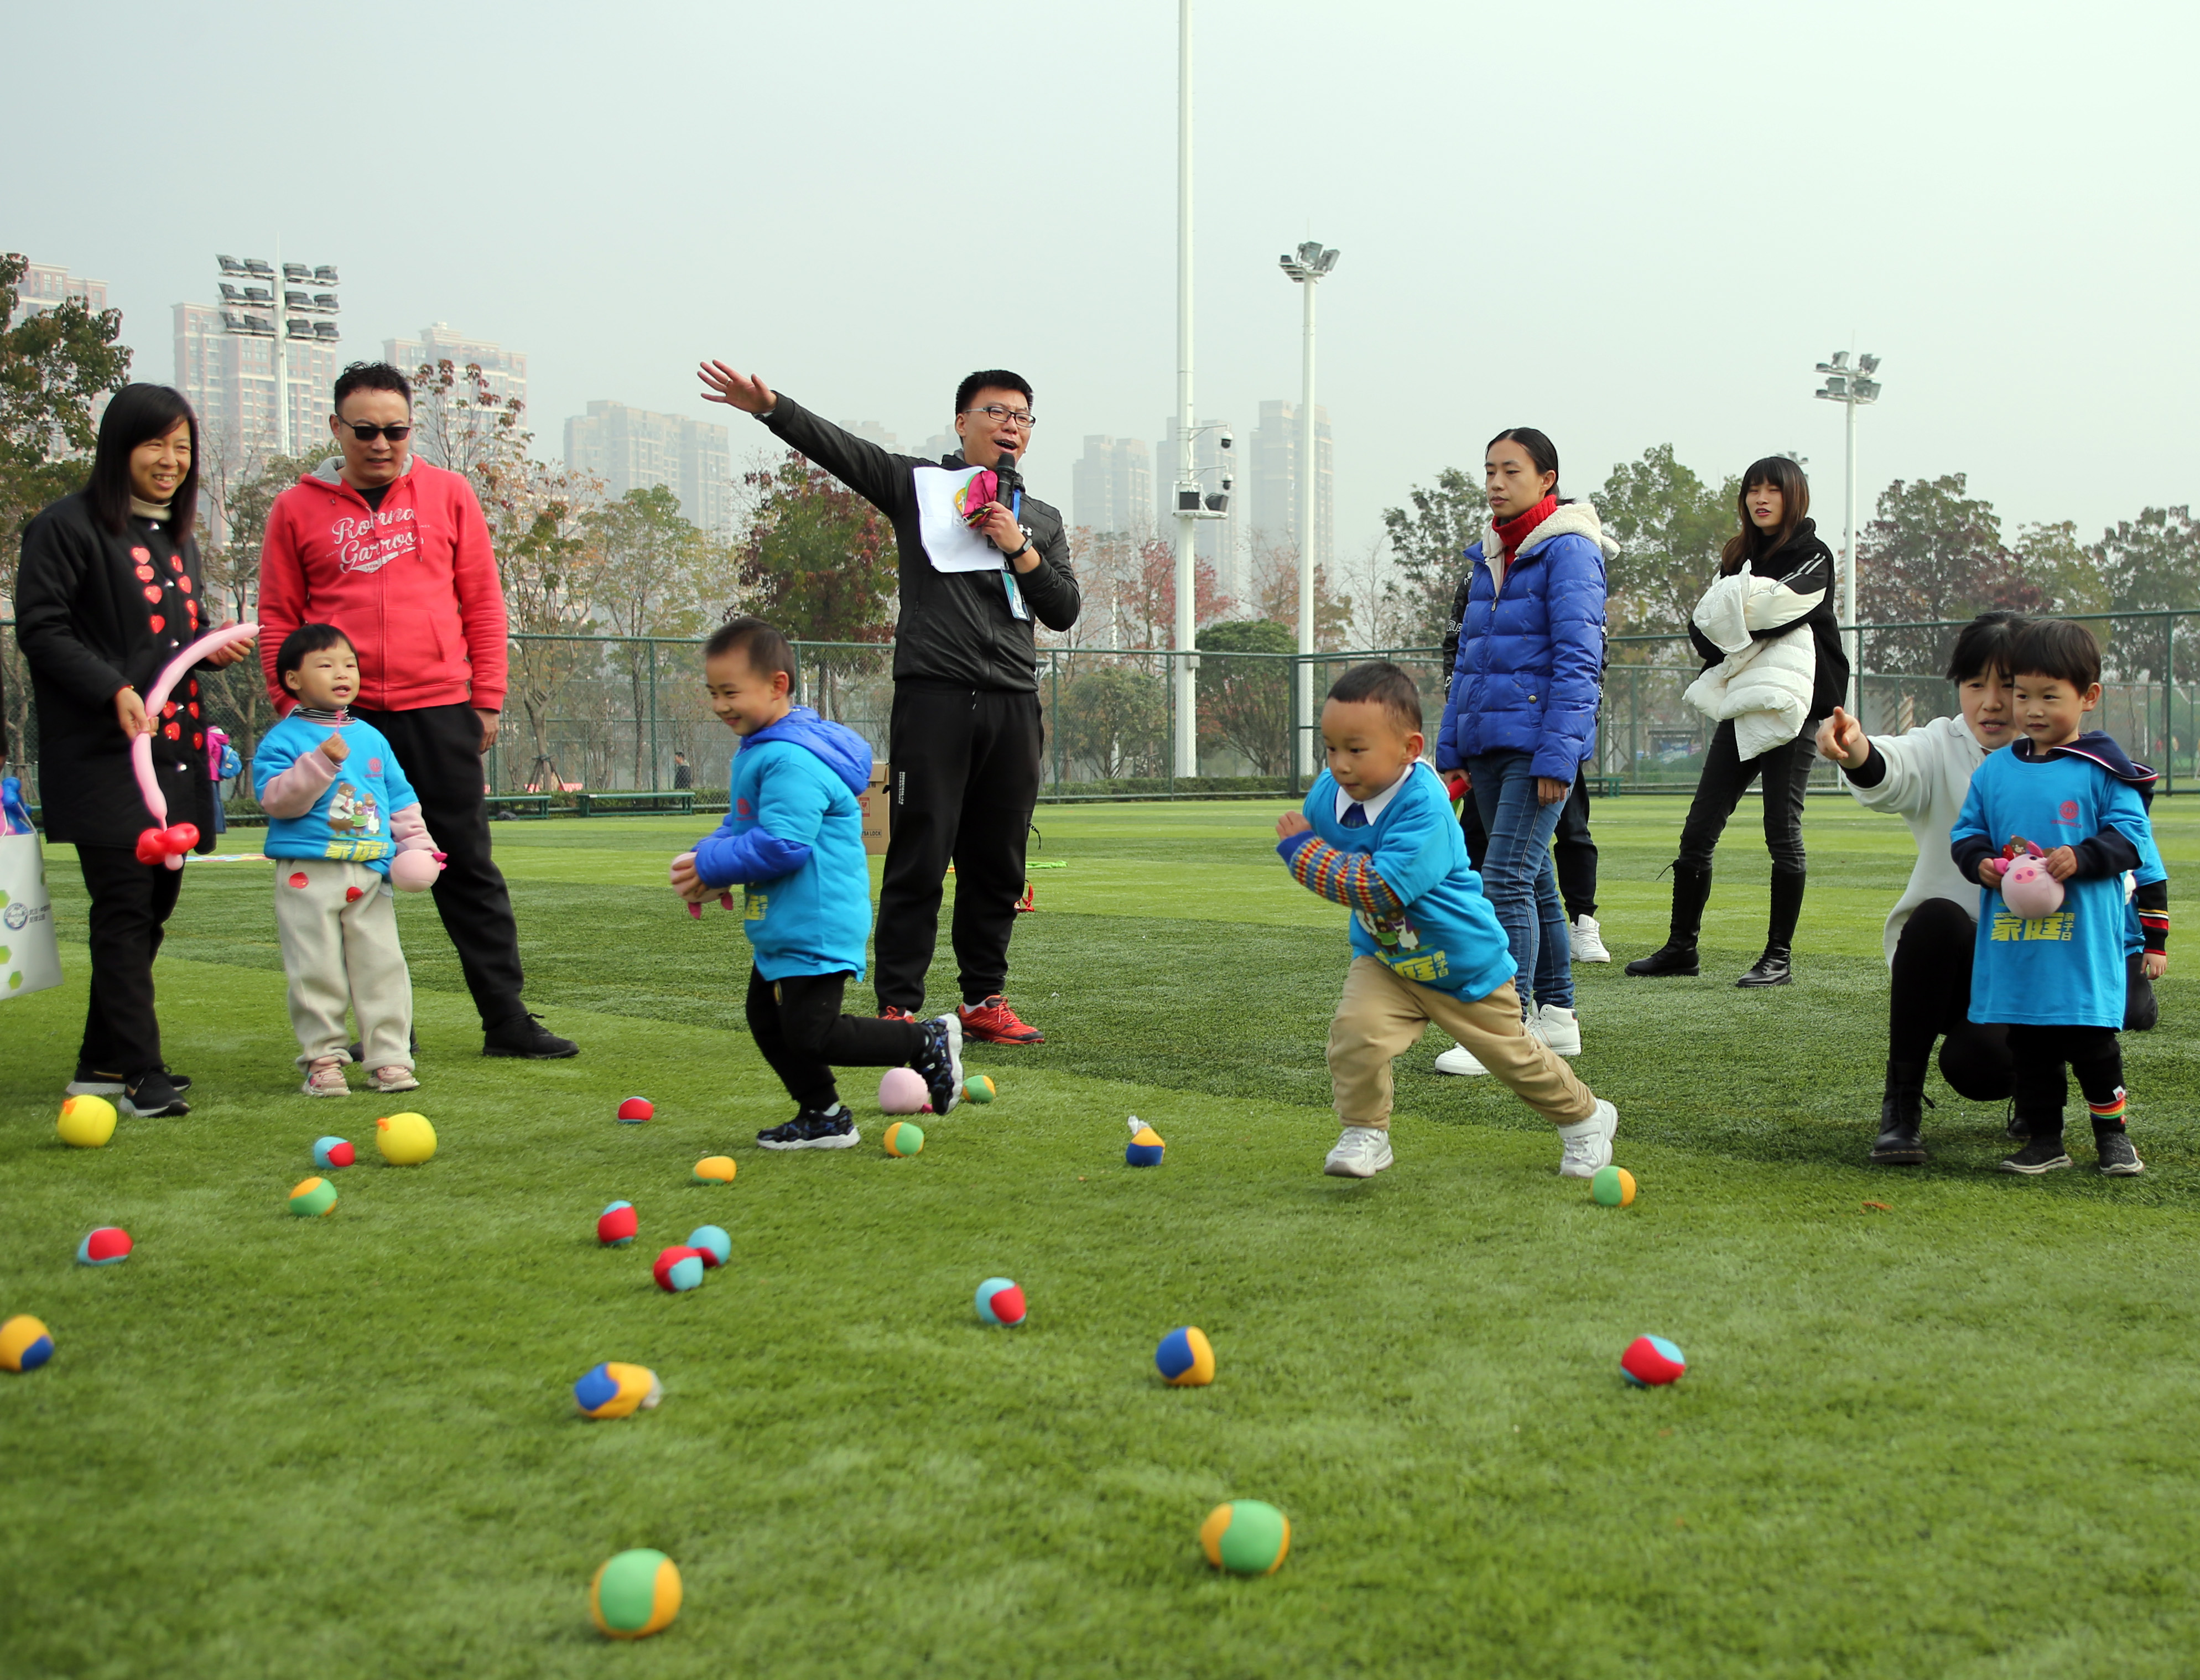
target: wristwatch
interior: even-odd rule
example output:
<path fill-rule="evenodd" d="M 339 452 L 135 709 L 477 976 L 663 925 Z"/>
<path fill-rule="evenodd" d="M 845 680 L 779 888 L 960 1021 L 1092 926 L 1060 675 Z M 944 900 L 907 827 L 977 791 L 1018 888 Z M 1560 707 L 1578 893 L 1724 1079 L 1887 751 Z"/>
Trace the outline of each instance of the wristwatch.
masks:
<path fill-rule="evenodd" d="M 1031 551 L 1033 545 L 1030 536 L 1027 534 L 1022 543 L 1018 549 L 1004 553 L 1003 559 L 1011 561 Z"/>

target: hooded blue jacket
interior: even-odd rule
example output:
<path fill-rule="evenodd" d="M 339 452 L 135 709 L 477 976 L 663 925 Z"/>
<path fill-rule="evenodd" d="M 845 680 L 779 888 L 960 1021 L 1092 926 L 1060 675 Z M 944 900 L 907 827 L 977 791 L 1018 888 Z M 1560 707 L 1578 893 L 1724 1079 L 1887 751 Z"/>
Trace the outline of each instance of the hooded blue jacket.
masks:
<path fill-rule="evenodd" d="M 1481 754 L 1514 750 L 1531 755 L 1531 774 L 1570 782 L 1594 748 L 1604 658 L 1607 555 L 1618 550 L 1603 536 L 1595 510 L 1585 503 L 1565 503 L 1529 536 L 1514 555 L 1500 595 L 1484 555 L 1497 544 L 1493 530 L 1465 552 L 1473 571 L 1454 670 L 1433 753 L 1439 769 L 1451 770 Z"/>
<path fill-rule="evenodd" d="M 767 980 L 845 972 L 863 979 L 870 922 L 869 873 L 863 843 L 860 797 L 868 786 L 873 761 L 869 746 L 850 728 L 822 720 L 812 708 L 797 705 L 786 717 L 746 738 L 730 765 L 730 809 L 724 822 L 694 848 L 698 877 L 715 888 L 744 886 L 744 929 L 753 948 L 757 969 Z"/>

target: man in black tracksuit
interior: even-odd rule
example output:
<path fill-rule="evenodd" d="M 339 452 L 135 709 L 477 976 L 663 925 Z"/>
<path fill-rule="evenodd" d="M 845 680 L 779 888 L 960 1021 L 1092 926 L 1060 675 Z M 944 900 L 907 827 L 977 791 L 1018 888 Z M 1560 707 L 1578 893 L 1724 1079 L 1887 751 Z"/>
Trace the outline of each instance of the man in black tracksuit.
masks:
<path fill-rule="evenodd" d="M 958 880 L 951 936 L 959 969 L 963 1033 L 975 1042 L 1039 1044 L 1042 1035 L 1016 1017 L 1002 996 L 1016 903 L 1025 887 L 1026 843 L 1043 765 L 1043 725 L 1036 674 L 1034 621 L 1060 632 L 1075 623 L 1080 601 L 1060 511 L 1023 493 L 1017 471 L 1033 427 L 1029 384 L 1003 369 L 975 372 L 962 381 L 955 401 L 961 452 L 933 463 L 893 454 L 834 425 L 756 378 L 711 362 L 700 370 L 706 397 L 754 415 L 777 437 L 878 506 L 893 524 L 898 549 L 900 600 L 889 746 L 891 831 L 875 929 L 874 983 L 882 1014 L 915 1018 L 934 949 L 945 873 L 951 860 Z M 941 498 L 974 468 L 993 469 L 1001 486 L 977 529 L 992 548 L 975 544 Z M 929 505 L 934 542 L 924 539 Z"/>

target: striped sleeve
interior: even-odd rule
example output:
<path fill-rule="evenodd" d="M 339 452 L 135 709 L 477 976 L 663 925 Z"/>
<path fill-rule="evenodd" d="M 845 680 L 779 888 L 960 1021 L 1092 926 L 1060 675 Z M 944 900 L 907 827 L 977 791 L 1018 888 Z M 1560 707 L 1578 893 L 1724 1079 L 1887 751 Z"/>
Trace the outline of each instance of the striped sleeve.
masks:
<path fill-rule="evenodd" d="M 2135 893 L 2134 906 L 2141 928 L 2144 948 L 2149 952 L 2165 954 L 2170 924 L 2167 881 L 2140 885 Z"/>
<path fill-rule="evenodd" d="M 1340 851 L 1308 832 L 1296 838 L 1298 843 L 1284 854 L 1294 879 L 1308 889 L 1349 909 L 1377 916 L 1396 915 L 1403 907 L 1402 901 L 1377 872 L 1368 854 Z"/>

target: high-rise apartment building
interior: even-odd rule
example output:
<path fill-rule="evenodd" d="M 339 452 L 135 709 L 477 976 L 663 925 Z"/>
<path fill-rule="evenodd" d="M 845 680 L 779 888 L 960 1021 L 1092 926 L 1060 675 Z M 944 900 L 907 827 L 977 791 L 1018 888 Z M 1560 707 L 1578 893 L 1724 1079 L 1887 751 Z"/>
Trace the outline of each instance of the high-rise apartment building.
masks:
<path fill-rule="evenodd" d="M 1195 529 L 1194 554 L 1214 567 L 1220 592 L 1239 600 L 1247 594 L 1247 558 L 1244 551 L 1243 483 L 1238 460 L 1243 448 L 1221 449 L 1220 438 L 1232 430 L 1225 421 L 1202 422 L 1196 434 L 1192 463 L 1203 495 L 1220 493 L 1224 477 L 1236 478 L 1225 518 L 1200 519 Z M 1175 419 L 1168 420 L 1166 436 L 1155 449 L 1154 501 L 1160 533 L 1173 539 L 1176 528 L 1175 496 L 1179 460 Z"/>
<path fill-rule="evenodd" d="M 1298 406 L 1288 401 L 1262 401 L 1246 465 L 1255 538 L 1297 552 L 1300 543 L 1298 526 L 1300 506 L 1297 470 L 1300 433 Z M 1333 454 L 1330 423 L 1325 407 L 1315 405 L 1315 498 L 1313 558 L 1316 566 L 1330 566 L 1334 560 Z"/>
<path fill-rule="evenodd" d="M 460 371 L 470 365 L 478 365 L 491 393 L 499 404 L 516 396 L 524 406 L 527 396 L 527 357 L 524 353 L 507 350 L 494 342 L 474 340 L 440 321 L 422 330 L 415 338 L 383 341 L 383 359 L 412 378 L 421 367 L 448 360 Z"/>
<path fill-rule="evenodd" d="M 179 302 L 173 306 L 174 383 L 193 405 L 208 450 L 225 452 L 227 467 L 240 468 L 249 454 L 272 454 L 278 440 L 273 342 L 271 337 L 227 331 L 219 306 Z M 334 382 L 344 360 L 336 342 L 292 337 L 284 345 L 293 453 L 305 457 L 334 454 L 327 424 Z"/>
<path fill-rule="evenodd" d="M 723 424 L 635 408 L 609 401 L 591 401 L 586 415 L 570 418 L 565 424 L 565 451 L 568 469 L 600 477 L 613 498 L 635 489 L 664 484 L 678 495 L 683 517 L 704 530 L 723 536 L 731 532 L 734 502 L 728 430 Z"/>
<path fill-rule="evenodd" d="M 69 296 L 85 298 L 88 308 L 96 314 L 108 307 L 107 282 L 75 276 L 59 266 L 31 262 L 17 284 L 18 301 L 3 325 L 9 327 L 55 307 Z"/>
<path fill-rule="evenodd" d="M 1143 534 L 1150 530 L 1156 510 L 1150 450 L 1144 440 L 1096 436 L 1085 437 L 1083 455 L 1073 468 L 1073 523 L 1097 533 Z"/>

